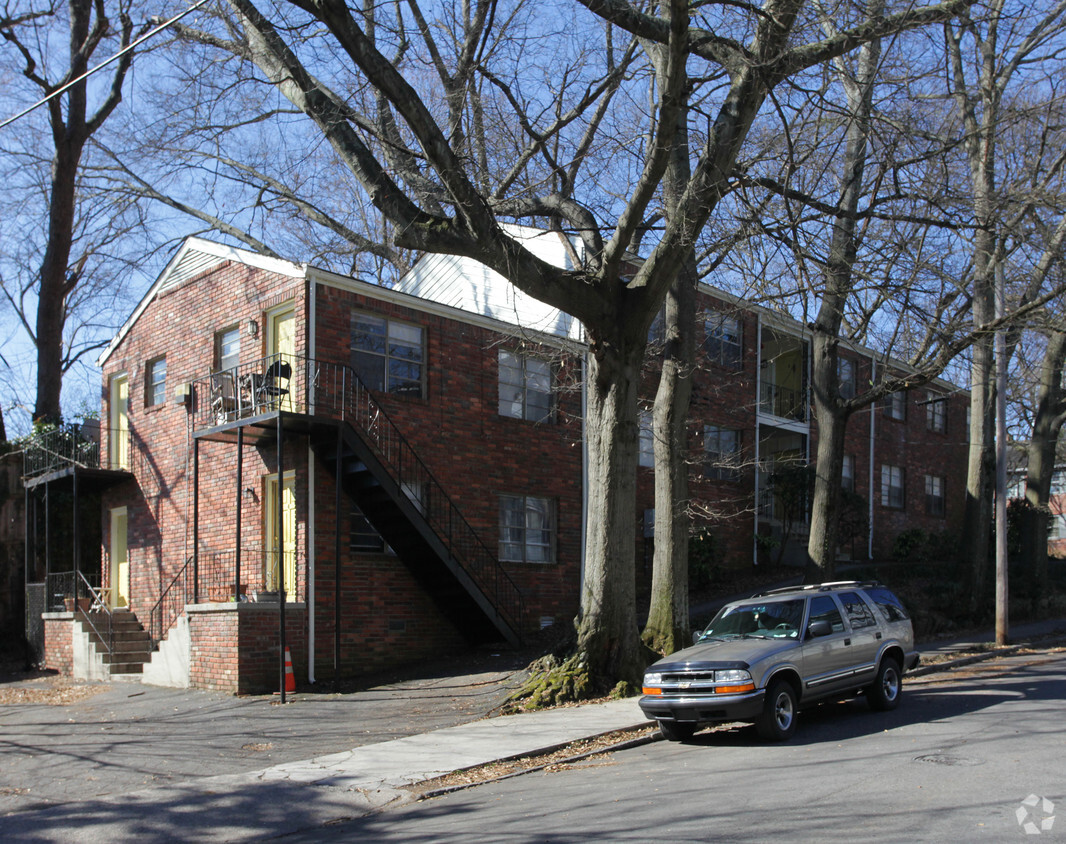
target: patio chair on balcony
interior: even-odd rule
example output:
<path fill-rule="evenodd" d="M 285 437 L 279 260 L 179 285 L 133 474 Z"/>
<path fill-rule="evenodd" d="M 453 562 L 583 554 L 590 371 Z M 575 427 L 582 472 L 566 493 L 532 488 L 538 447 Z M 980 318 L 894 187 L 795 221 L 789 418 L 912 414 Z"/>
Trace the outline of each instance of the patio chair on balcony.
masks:
<path fill-rule="evenodd" d="M 292 375 L 292 365 L 285 360 L 277 360 L 261 375 L 254 375 L 252 379 L 253 405 L 258 409 L 276 409 L 285 396 L 289 394 L 288 384 Z"/>
<path fill-rule="evenodd" d="M 235 418 L 237 406 L 236 394 L 233 373 L 229 371 L 212 373 L 210 382 L 212 415 L 216 424 L 222 424 Z"/>

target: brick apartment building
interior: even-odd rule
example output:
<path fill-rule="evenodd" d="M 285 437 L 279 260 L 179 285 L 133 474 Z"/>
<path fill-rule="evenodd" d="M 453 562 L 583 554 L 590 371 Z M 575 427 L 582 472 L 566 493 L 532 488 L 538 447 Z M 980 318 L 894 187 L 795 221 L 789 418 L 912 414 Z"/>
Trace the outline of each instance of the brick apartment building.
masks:
<path fill-rule="evenodd" d="M 520 639 L 539 627 L 572 620 L 579 602 L 585 493 L 582 418 L 583 333 L 575 319 L 528 298 L 476 261 L 428 254 L 394 289 L 192 238 L 176 254 L 101 357 L 103 376 L 101 456 L 111 470 L 103 494 L 103 594 L 110 606 L 129 610 L 161 645 L 144 671 L 146 680 L 246 692 L 276 687 L 282 632 L 300 680 L 319 681 L 446 653 L 468 642 Z M 710 514 L 722 566 L 759 564 L 759 534 L 780 538 L 787 520 L 770 480 L 775 467 L 809 461 L 815 444 L 807 399 L 808 343 L 800 324 L 707 287 L 700 293 L 704 332 L 691 412 L 692 499 Z M 937 532 L 959 527 L 963 507 L 967 395 L 940 381 L 851 419 L 844 482 L 865 498 L 870 531 L 841 552 L 845 556 L 884 558 L 898 532 L 915 527 Z M 642 414 L 638 513 L 647 527 L 633 540 L 647 553 L 653 503 L 649 406 Z M 881 360 L 867 351 L 847 349 L 841 379 L 856 386 L 881 377 Z M 570 254 L 555 234 L 516 228 L 516 235 L 545 259 L 565 266 Z M 801 559 L 805 536 L 801 525 L 784 549 L 786 558 Z M 647 396 L 654 394 L 654 358 L 650 354 Z"/>

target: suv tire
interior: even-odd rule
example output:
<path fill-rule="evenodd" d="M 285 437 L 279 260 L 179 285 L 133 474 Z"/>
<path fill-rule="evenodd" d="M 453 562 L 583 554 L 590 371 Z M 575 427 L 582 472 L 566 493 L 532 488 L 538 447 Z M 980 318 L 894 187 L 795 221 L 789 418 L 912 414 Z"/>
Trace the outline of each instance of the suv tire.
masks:
<path fill-rule="evenodd" d="M 785 741 L 794 734 L 796 727 L 797 704 L 795 691 L 790 683 L 781 677 L 772 681 L 765 694 L 763 711 L 755 722 L 756 729 L 762 738 L 774 741 Z"/>
<path fill-rule="evenodd" d="M 897 707 L 902 689 L 901 682 L 901 670 L 898 661 L 893 657 L 885 657 L 880 663 L 874 682 L 867 688 L 866 693 L 870 707 L 877 711 L 889 711 Z"/>
<path fill-rule="evenodd" d="M 661 734 L 667 741 L 682 742 L 687 741 L 692 738 L 696 730 L 697 724 L 690 722 L 667 721 L 659 720 L 658 725 Z"/>

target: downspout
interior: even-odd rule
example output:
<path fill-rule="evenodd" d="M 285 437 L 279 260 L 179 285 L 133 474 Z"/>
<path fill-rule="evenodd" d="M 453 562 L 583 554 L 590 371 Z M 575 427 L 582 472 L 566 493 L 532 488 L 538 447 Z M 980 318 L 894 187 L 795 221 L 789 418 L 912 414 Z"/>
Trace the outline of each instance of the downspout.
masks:
<path fill-rule="evenodd" d="M 315 472 L 315 456 L 309 439 L 308 444 L 308 525 L 307 533 L 308 585 L 307 606 L 308 628 L 308 682 L 312 684 L 316 683 L 314 658 L 316 636 L 315 632 L 316 582 L 315 576 L 316 518 L 315 497 L 316 493 Z M 307 350 L 304 377 L 306 412 L 313 415 L 313 408 L 310 402 L 310 386 L 308 379 L 312 360 L 316 359 L 316 300 L 317 288 L 314 280 L 309 280 Z"/>
<path fill-rule="evenodd" d="M 579 612 L 583 603 L 588 511 L 588 472 L 587 389 L 587 359 L 588 349 L 586 344 L 586 350 L 580 361 L 581 369 L 581 404 L 582 434 L 581 438 L 582 460 L 581 471 L 582 475 L 581 482 L 582 487 L 581 500 L 580 560 L 579 573 Z"/>
<path fill-rule="evenodd" d="M 875 462 L 876 403 L 872 403 L 869 408 L 870 416 L 869 431 L 870 429 L 868 485 L 868 561 L 873 559 L 874 524 Z M 871 356 L 871 383 L 876 383 L 876 362 Z"/>

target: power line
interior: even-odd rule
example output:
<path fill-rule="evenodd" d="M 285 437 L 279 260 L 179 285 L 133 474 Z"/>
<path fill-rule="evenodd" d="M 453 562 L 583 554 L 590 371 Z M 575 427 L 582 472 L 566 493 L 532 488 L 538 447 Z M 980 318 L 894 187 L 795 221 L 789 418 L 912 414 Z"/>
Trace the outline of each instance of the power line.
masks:
<path fill-rule="evenodd" d="M 184 11 L 154 28 L 106 60 L 65 84 L 27 108 L 0 123 L 0 129 L 2 129 L 63 93 L 71 87 L 112 63 L 171 25 L 206 4 L 209 0 L 198 0 L 193 5 Z"/>

